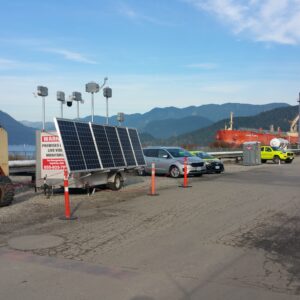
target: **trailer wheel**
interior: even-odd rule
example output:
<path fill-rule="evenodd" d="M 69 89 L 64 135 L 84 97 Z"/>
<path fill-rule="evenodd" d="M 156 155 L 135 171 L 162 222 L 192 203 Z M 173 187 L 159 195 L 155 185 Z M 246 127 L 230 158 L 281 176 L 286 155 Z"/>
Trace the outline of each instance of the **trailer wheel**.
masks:
<path fill-rule="evenodd" d="M 112 190 L 117 191 L 115 190 L 120 190 L 122 188 L 123 184 L 123 179 L 121 175 L 120 174 L 116 174 L 113 182 L 108 183 L 108 187 Z"/>
<path fill-rule="evenodd" d="M 0 176 L 0 207 L 7 206 L 11 204 L 13 200 L 14 194 L 14 189 L 11 180 L 6 176 Z"/>

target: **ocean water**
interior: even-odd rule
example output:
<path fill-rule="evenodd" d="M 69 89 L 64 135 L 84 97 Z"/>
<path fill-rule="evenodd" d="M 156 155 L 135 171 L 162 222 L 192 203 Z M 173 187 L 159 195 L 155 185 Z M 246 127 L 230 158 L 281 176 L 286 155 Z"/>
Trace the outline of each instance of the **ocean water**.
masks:
<path fill-rule="evenodd" d="M 34 145 L 9 145 L 8 148 L 10 159 L 11 157 L 15 158 L 30 159 L 35 159 L 35 150 L 36 150 Z"/>

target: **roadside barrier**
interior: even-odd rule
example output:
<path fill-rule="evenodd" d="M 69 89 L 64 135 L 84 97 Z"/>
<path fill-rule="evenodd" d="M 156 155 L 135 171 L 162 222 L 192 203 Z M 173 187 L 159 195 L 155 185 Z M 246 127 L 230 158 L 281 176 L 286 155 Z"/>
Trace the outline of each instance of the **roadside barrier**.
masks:
<path fill-rule="evenodd" d="M 192 186 L 188 185 L 188 181 L 187 168 L 187 164 L 188 158 L 186 157 L 184 157 L 184 178 L 183 185 L 181 185 L 178 187 L 187 188 L 191 187 Z"/>
<path fill-rule="evenodd" d="M 60 219 L 65 220 L 74 220 L 78 218 L 76 217 L 71 215 L 70 203 L 69 192 L 69 187 L 68 172 L 66 168 L 64 171 L 64 191 L 65 209 L 65 216 L 60 218 Z"/>
<path fill-rule="evenodd" d="M 155 172 L 155 163 L 152 163 L 151 168 L 151 181 L 150 192 L 147 194 L 150 196 L 157 196 L 160 194 L 156 193 L 156 189 Z"/>

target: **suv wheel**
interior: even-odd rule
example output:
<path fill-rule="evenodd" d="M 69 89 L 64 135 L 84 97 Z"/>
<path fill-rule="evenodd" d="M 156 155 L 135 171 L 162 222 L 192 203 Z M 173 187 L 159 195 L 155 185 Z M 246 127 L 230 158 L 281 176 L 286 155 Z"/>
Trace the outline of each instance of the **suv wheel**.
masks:
<path fill-rule="evenodd" d="M 180 172 L 178 167 L 176 166 L 171 166 L 170 171 L 170 176 L 173 178 L 179 178 L 180 176 Z"/>
<path fill-rule="evenodd" d="M 276 155 L 273 159 L 273 161 L 275 164 L 279 164 L 280 162 L 280 158 L 277 156 Z"/>

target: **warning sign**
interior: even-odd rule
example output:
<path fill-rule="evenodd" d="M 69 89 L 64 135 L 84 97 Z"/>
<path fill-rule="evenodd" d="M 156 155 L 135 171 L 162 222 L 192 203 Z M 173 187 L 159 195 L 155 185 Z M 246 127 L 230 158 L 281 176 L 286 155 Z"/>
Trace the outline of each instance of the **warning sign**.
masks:
<path fill-rule="evenodd" d="M 42 132 L 41 135 L 41 177 L 54 178 L 58 179 L 63 178 L 63 171 L 66 167 L 65 161 L 62 148 L 60 143 L 59 138 L 55 132 Z"/>

